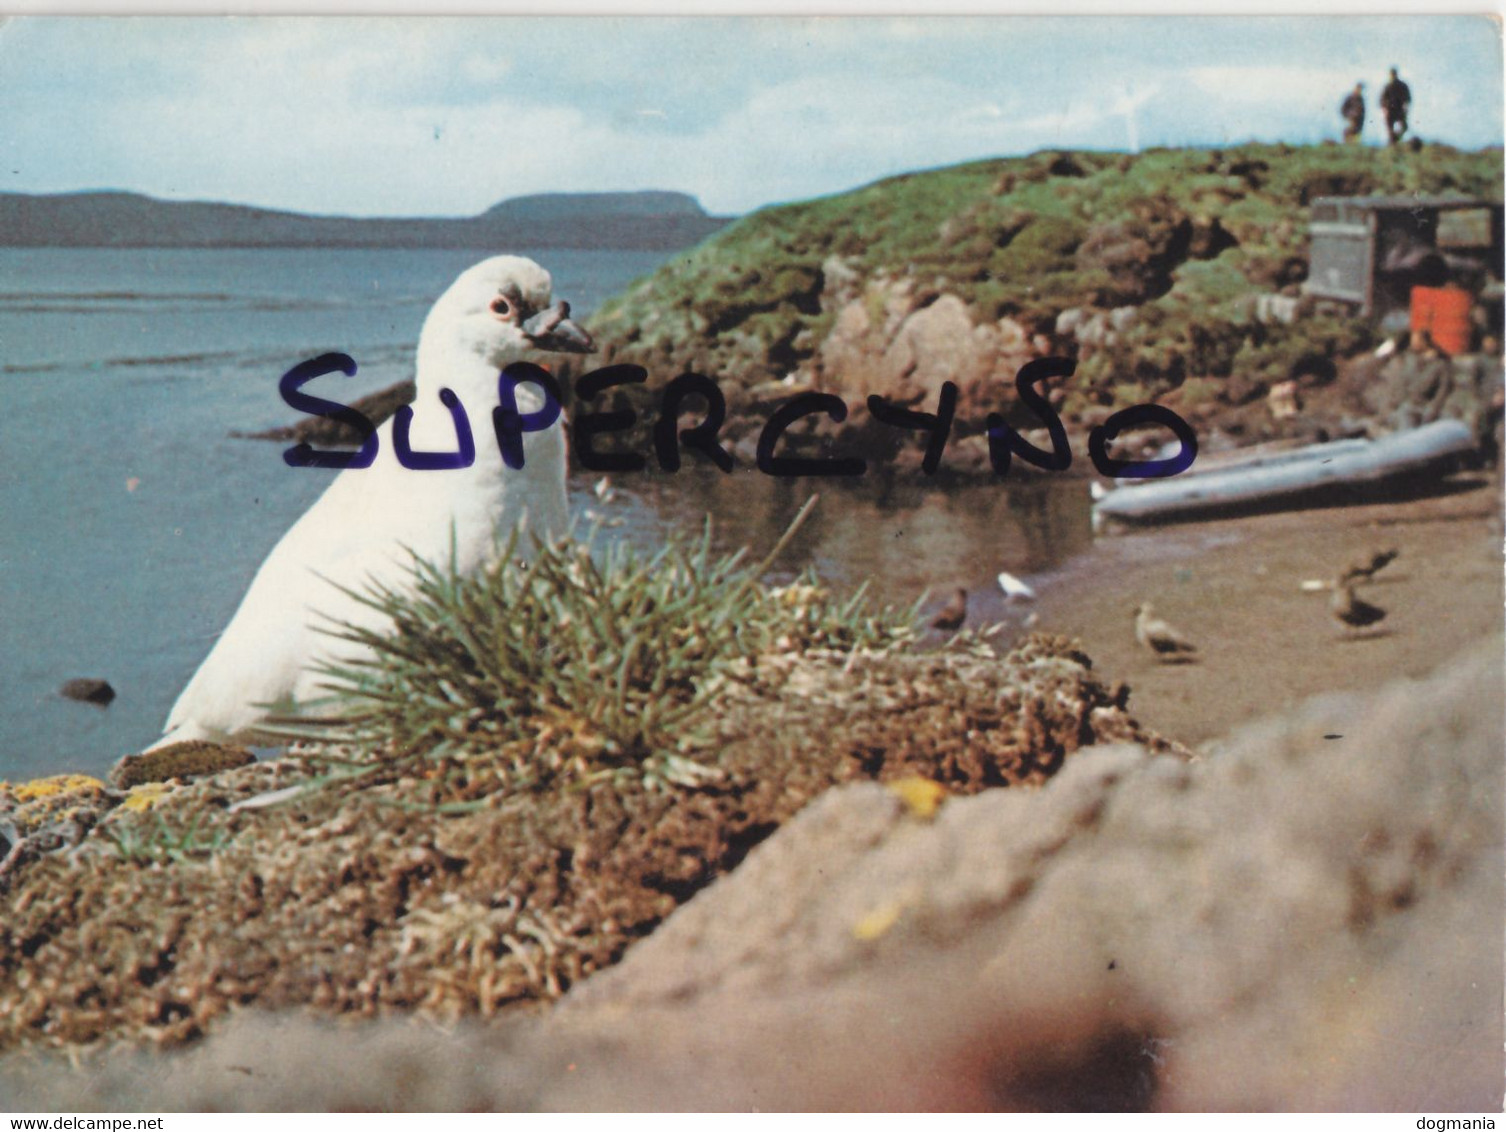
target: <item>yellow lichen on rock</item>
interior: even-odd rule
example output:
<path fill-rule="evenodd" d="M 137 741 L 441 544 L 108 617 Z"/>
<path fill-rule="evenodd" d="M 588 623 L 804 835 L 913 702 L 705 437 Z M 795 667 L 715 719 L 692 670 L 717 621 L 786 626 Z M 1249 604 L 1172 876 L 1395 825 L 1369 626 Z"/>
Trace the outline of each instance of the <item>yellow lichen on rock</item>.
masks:
<path fill-rule="evenodd" d="M 32 780 L 15 787 L 0 783 L 0 810 L 22 836 L 29 836 L 59 823 L 85 817 L 91 822 L 113 805 L 114 799 L 105 786 L 97 779 L 82 774 L 65 774 Z"/>
<path fill-rule="evenodd" d="M 122 809 L 131 812 L 143 812 L 151 808 L 172 792 L 172 787 L 165 783 L 155 782 L 139 785 L 131 788 L 121 805 Z"/>
<path fill-rule="evenodd" d="M 933 780 L 917 775 L 910 775 L 885 783 L 885 787 L 903 802 L 910 815 L 923 820 L 928 820 L 933 817 L 947 796 L 946 788 Z"/>
<path fill-rule="evenodd" d="M 7 795 L 18 804 L 24 804 L 42 799 L 57 797 L 83 791 L 103 791 L 105 785 L 98 779 L 83 774 L 63 774 L 32 780 L 12 788 L 8 783 L 0 783 L 0 796 Z"/>
<path fill-rule="evenodd" d="M 120 799 L 98 780 L 82 774 L 63 774 L 30 781 L 15 787 L 0 782 L 0 830 L 0 854 L 6 863 L 0 874 L 0 891 L 8 886 L 17 867 L 40 854 L 78 844 L 86 834 Z"/>
<path fill-rule="evenodd" d="M 861 941 L 869 941 L 878 939 L 888 932 L 900 918 L 905 908 L 905 903 L 899 899 L 883 903 L 860 918 L 853 926 L 852 933 L 855 938 Z"/>

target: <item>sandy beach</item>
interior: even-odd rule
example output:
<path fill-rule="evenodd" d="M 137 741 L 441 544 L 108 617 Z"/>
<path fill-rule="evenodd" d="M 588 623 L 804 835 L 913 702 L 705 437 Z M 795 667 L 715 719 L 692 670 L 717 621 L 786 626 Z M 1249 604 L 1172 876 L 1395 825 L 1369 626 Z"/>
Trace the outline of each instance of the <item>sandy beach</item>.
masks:
<path fill-rule="evenodd" d="M 1259 515 L 1142 529 L 1097 538 L 1092 549 L 1070 565 L 1057 584 L 1041 593 L 1039 627 L 1079 637 L 1103 677 L 1131 685 L 1130 711 L 1146 726 L 1190 745 L 1202 744 L 1241 723 L 1284 710 L 1307 696 L 1374 688 L 1397 678 L 1422 678 L 1481 638 L 1501 631 L 1503 602 L 1501 500 L 1499 482 L 1487 472 L 1450 481 L 1456 492 L 1411 500 Z M 1329 592 L 1303 592 L 1303 581 L 1331 578 L 1347 564 L 1389 547 L 1400 550 L 1399 557 L 1357 592 L 1389 613 L 1385 621 L 1363 635 L 1344 636 L 1328 613 Z M 1146 601 L 1200 646 L 1201 660 L 1184 664 L 1163 664 L 1134 641 L 1134 609 Z"/>

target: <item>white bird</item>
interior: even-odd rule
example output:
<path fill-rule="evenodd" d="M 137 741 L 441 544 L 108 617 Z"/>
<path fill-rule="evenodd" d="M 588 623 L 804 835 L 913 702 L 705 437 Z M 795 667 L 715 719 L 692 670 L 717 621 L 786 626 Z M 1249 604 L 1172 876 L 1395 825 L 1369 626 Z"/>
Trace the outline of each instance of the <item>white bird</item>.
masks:
<path fill-rule="evenodd" d="M 1021 601 L 1033 601 L 1036 597 L 1035 591 L 1027 584 L 1011 574 L 1002 571 L 997 574 L 997 582 L 1004 593 L 1008 602 Z"/>
<path fill-rule="evenodd" d="M 451 562 L 464 575 L 485 565 L 516 528 L 524 546 L 567 533 L 566 445 L 561 421 L 524 436 L 524 467 L 505 468 L 492 420 L 501 368 L 517 360 L 538 360 L 536 351 L 590 352 L 591 338 L 569 318 L 568 304 L 551 301 L 551 277 L 528 258 L 499 255 L 463 272 L 433 306 L 420 333 L 410 446 L 415 451 L 454 452 L 458 447 L 455 423 L 440 399 L 441 389 L 453 390 L 470 423 L 477 456 L 468 468 L 425 470 L 406 469 L 396 459 L 390 419 L 377 429 L 379 448 L 372 466 L 342 470 L 319 499 L 287 532 L 262 564 L 230 623 L 171 709 L 159 747 L 189 739 L 253 742 L 275 704 L 283 708 L 328 694 L 314 663 L 369 658 L 369 651 L 320 631 L 339 621 L 375 630 L 386 628 L 383 615 L 340 590 L 365 591 L 373 580 L 401 592 L 411 579 L 414 555 L 444 567 Z M 546 403 L 542 389 L 522 382 L 514 391 L 519 413 L 535 413 Z"/>

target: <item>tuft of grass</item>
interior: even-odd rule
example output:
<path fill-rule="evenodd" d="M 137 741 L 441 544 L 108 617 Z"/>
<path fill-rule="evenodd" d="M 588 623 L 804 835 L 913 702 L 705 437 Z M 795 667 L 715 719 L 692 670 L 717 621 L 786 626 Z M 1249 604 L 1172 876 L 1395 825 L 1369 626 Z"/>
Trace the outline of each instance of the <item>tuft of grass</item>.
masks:
<path fill-rule="evenodd" d="M 231 836 L 224 830 L 201 834 L 199 828 L 200 817 L 196 814 L 186 826 L 175 828 L 156 815 L 150 823 L 142 820 L 111 824 L 107 833 L 119 858 L 126 863 L 147 864 L 162 862 L 185 863 L 197 858 L 211 856 L 229 842 Z"/>
<path fill-rule="evenodd" d="M 338 737 L 381 762 L 411 759 L 503 763 L 502 785 L 576 771 L 628 770 L 652 779 L 691 785 L 717 773 L 687 758 L 701 747 L 699 729 L 722 688 L 755 670 L 762 657 L 811 649 L 850 650 L 899 645 L 915 638 L 914 619 L 890 610 L 873 610 L 863 592 L 839 601 L 809 576 L 791 585 L 770 588 L 760 577 L 794 532 L 793 525 L 763 564 L 744 566 L 742 554 L 713 555 L 710 524 L 698 540 L 675 538 L 651 555 L 617 543 L 595 555 L 582 543 L 537 544 L 527 564 L 516 561 L 516 535 L 490 569 L 469 575 L 416 559 L 409 585 L 376 585 L 354 596 L 385 616 L 391 627 L 385 634 L 343 623 L 332 635 L 369 648 L 373 659 L 323 667 L 337 713 Z"/>

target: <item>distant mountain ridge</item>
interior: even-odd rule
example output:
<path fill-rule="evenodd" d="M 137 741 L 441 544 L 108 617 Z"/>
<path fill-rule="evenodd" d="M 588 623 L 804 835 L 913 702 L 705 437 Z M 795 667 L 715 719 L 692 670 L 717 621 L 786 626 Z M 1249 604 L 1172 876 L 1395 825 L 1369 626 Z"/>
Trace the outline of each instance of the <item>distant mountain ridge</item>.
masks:
<path fill-rule="evenodd" d="M 708 215 L 693 196 L 671 191 L 537 194 L 504 200 L 474 218 L 361 218 L 314 215 L 222 203 L 167 201 L 124 191 L 91 191 L 45 195 L 0 193 L 0 246 L 135 247 L 360 247 L 493 249 L 504 246 L 648 250 L 691 246 L 724 227 L 731 219 Z"/>

